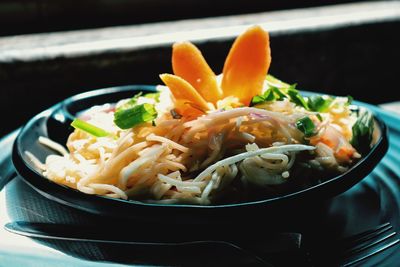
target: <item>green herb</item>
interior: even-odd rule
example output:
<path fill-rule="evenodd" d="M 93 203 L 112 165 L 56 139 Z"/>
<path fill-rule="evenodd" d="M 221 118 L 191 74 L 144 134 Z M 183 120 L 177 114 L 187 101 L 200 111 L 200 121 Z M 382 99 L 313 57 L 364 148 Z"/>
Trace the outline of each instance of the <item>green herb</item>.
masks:
<path fill-rule="evenodd" d="M 296 84 L 290 85 L 280 80 L 269 74 L 268 73 L 266 80 L 270 88 L 261 95 L 254 96 L 251 102 L 251 106 L 257 105 L 262 103 L 276 100 L 281 101 L 287 98 L 293 103 L 297 106 L 302 107 L 307 110 L 317 112 L 326 112 L 329 108 L 335 99 L 335 98 L 327 96 L 313 95 L 309 97 L 303 97 L 300 92 L 296 88 Z M 348 96 L 348 100 L 346 105 L 350 105 L 353 99 L 351 96 Z M 317 115 L 318 119 L 322 121 L 322 117 L 319 115 Z"/>
<path fill-rule="evenodd" d="M 253 97 L 250 105 L 252 106 L 266 102 L 272 101 L 275 100 L 274 92 L 271 90 L 274 88 L 269 88 L 261 95 L 257 95 Z"/>
<path fill-rule="evenodd" d="M 275 96 L 273 91 L 272 90 L 274 89 L 269 88 L 269 89 L 265 91 L 263 95 L 264 99 L 264 101 L 271 101 L 275 100 L 276 97 Z"/>
<path fill-rule="evenodd" d="M 273 87 L 271 88 L 274 93 L 277 97 L 275 98 L 279 101 L 281 101 L 285 98 L 287 98 L 287 97 L 280 89 L 276 87 Z"/>
<path fill-rule="evenodd" d="M 282 90 L 285 90 L 285 88 L 280 89 L 277 87 L 271 86 L 273 87 L 268 88 L 262 95 L 258 95 L 254 96 L 251 102 L 251 106 L 252 106 L 266 102 L 274 101 L 275 100 L 282 101 L 283 99 L 288 97 Z"/>
<path fill-rule="evenodd" d="M 325 97 L 318 95 L 313 95 L 308 98 L 308 106 L 311 111 L 322 112 L 326 111 L 334 100 L 332 97 Z"/>
<path fill-rule="evenodd" d="M 305 138 L 306 137 L 310 137 L 314 135 L 315 135 L 315 126 L 312 120 L 307 116 L 306 117 L 299 119 L 296 123 L 296 125 L 297 129 L 304 133 Z"/>
<path fill-rule="evenodd" d="M 103 137 L 108 136 L 111 134 L 103 129 L 102 129 L 87 122 L 76 118 L 70 125 L 76 129 L 79 129 L 92 135 L 96 137 Z"/>
<path fill-rule="evenodd" d="M 320 115 L 322 114 L 317 113 L 319 114 L 316 114 L 317 117 L 320 122 L 324 121 L 323 120 L 322 116 Z"/>
<path fill-rule="evenodd" d="M 294 103 L 299 106 L 301 106 L 306 109 L 309 110 L 308 104 L 307 103 L 298 90 L 295 89 L 296 84 L 295 86 L 295 84 L 288 88 L 287 94 L 289 95 L 290 99 L 290 101 Z"/>
<path fill-rule="evenodd" d="M 361 109 L 357 120 L 353 126 L 352 129 L 353 136 L 350 142 L 361 154 L 365 154 L 369 151 L 372 140 L 374 129 L 374 121 L 372 113 L 366 109 Z"/>
<path fill-rule="evenodd" d="M 264 97 L 259 95 L 257 95 L 252 98 L 250 106 L 254 106 L 258 104 L 264 103 L 265 101 Z"/>
<path fill-rule="evenodd" d="M 346 103 L 347 105 L 351 105 L 353 101 L 354 100 L 352 96 L 348 95 L 347 98 L 347 102 Z"/>
<path fill-rule="evenodd" d="M 124 129 L 128 129 L 145 122 L 153 121 L 157 116 L 157 112 L 152 104 L 145 103 L 145 104 L 136 105 L 132 107 L 124 109 L 120 109 L 115 112 L 114 117 L 114 122 L 119 128 Z"/>

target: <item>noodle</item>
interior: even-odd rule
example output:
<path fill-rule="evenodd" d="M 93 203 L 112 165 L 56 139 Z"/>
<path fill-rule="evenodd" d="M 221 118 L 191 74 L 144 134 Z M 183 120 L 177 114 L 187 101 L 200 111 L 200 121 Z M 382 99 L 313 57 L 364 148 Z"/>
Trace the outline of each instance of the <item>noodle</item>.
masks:
<path fill-rule="evenodd" d="M 216 169 L 221 166 L 230 165 L 250 157 L 257 156 L 265 154 L 274 153 L 281 153 L 295 151 L 313 150 L 315 148 L 311 146 L 301 145 L 285 145 L 278 147 L 273 147 L 261 149 L 254 151 L 247 152 L 230 157 L 222 160 L 208 167 L 195 178 L 194 181 L 200 181 L 211 174 Z M 269 156 L 264 155 L 264 159 Z"/>
<path fill-rule="evenodd" d="M 44 164 L 27 150 L 24 154 L 49 180 L 72 187 L 84 193 L 123 199 L 136 198 L 147 202 L 168 204 L 187 203 L 206 205 L 217 202 L 224 196 L 237 200 L 233 194 L 250 196 L 255 187 L 266 194 L 270 189 L 299 178 L 295 177 L 303 165 L 316 170 L 344 171 L 361 156 L 351 144 L 352 128 L 356 120 L 349 107 L 349 98 L 329 97 L 303 98 L 295 88 L 268 75 L 264 78 L 260 74 L 270 67 L 269 44 L 265 47 L 255 47 L 254 54 L 260 56 L 261 64 L 255 64 L 254 73 L 250 72 L 248 81 L 235 85 L 235 72 L 247 64 L 229 62 L 236 67 L 230 75 L 217 77 L 208 70 L 198 69 L 195 73 L 208 76 L 198 77 L 196 85 L 186 80 L 184 75 L 163 74 L 159 76 L 167 86 L 158 86 L 159 91 L 121 100 L 117 103 L 95 106 L 83 112 L 82 117 L 71 124 L 75 129 L 70 135 L 66 144 L 68 149 L 44 136 L 39 137 L 38 142 L 54 151 L 60 155 L 49 155 Z M 248 42 L 264 44 L 268 33 L 255 26 L 253 34 L 261 42 Z M 206 81 L 215 81 L 208 88 L 198 88 Z M 175 58 L 174 64 L 182 64 L 185 58 Z M 205 65 L 201 63 L 192 65 L 194 69 Z M 180 49 L 178 44 L 172 49 Z M 224 79 L 229 82 L 224 86 Z"/>
<path fill-rule="evenodd" d="M 39 143 L 40 143 L 58 152 L 62 155 L 67 155 L 69 154 L 67 150 L 61 145 L 55 142 L 48 138 L 41 136 L 38 139 Z"/>

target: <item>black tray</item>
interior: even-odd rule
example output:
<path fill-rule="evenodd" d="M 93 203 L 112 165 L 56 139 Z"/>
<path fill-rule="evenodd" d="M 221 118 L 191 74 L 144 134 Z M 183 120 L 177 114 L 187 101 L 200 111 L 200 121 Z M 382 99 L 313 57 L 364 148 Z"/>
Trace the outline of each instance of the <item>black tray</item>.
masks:
<path fill-rule="evenodd" d="M 400 229 L 400 198 L 398 191 L 400 184 L 400 167 L 397 163 L 399 157 L 400 141 L 399 118 L 373 107 L 369 106 L 376 113 L 381 116 L 390 129 L 390 145 L 389 152 L 371 174 L 348 191 L 337 196 L 324 204 L 321 208 L 310 213 L 304 213 L 300 216 L 291 218 L 292 227 L 284 230 L 301 232 L 309 243 L 320 246 L 329 246 L 331 240 L 360 232 L 387 221 L 391 222 L 398 233 Z M 156 233 L 162 231 L 167 227 L 163 222 L 159 222 L 155 225 L 148 224 L 142 225 L 120 220 L 109 220 L 105 217 L 92 214 L 49 200 L 38 193 L 16 176 L 10 161 L 11 157 L 11 147 L 17 133 L 15 132 L 0 140 L 0 148 L 4 156 L 0 161 L 0 166 L 10 166 L 0 170 L 0 176 L 15 177 L 6 187 L 6 204 L 10 218 L 14 221 L 23 221 L 80 225 L 104 224 L 117 229 L 132 229 L 128 232 L 134 236 L 138 233 L 136 229 L 142 229 L 141 233 L 151 233 L 150 229 L 159 229 Z M 190 258 L 180 258 L 181 253 L 166 247 L 148 247 L 138 246 L 116 247 L 93 243 L 78 243 L 38 240 L 40 242 L 76 257 L 94 260 L 106 260 L 144 264 L 153 264 L 157 265 L 191 263 Z M 400 259 L 399 245 L 385 252 L 364 262 L 362 266 L 396 266 Z M 224 229 L 235 235 L 241 233 L 255 240 L 262 238 L 264 233 L 277 230 L 279 228 L 269 228 L 265 225 L 260 227 L 244 228 L 232 227 L 228 224 L 219 229 Z M 251 259 L 247 257 L 242 258 L 234 253 L 231 260 L 219 256 L 219 262 L 240 265 Z M 293 257 L 294 262 L 287 258 L 275 259 L 278 266 L 293 266 L 299 263 L 298 257 Z M 159 236 L 148 235 L 149 240 L 156 242 L 160 241 Z M 267 217 L 271 214 L 260 214 L 260 217 Z M 225 250 L 224 255 L 228 255 L 233 252 Z M 206 229 L 195 229 L 207 233 Z M 206 257 L 199 262 L 206 263 Z M 178 229 L 177 233 L 183 229 Z"/>

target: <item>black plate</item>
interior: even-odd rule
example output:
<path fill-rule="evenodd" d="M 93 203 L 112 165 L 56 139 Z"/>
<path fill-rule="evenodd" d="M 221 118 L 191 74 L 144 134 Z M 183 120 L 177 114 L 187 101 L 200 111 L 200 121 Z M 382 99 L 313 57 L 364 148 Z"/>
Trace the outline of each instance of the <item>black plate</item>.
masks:
<path fill-rule="evenodd" d="M 147 85 L 134 85 L 109 88 L 92 91 L 74 96 L 44 111 L 31 119 L 21 131 L 13 147 L 13 162 L 17 171 L 24 181 L 45 197 L 65 205 L 92 213 L 108 216 L 135 220 L 145 222 L 153 222 L 162 221 L 172 223 L 215 224 L 219 223 L 234 222 L 239 224 L 245 222 L 279 220 L 280 216 L 288 211 L 294 216 L 298 216 L 307 211 L 313 211 L 329 198 L 347 190 L 370 173 L 382 158 L 388 149 L 388 143 L 386 125 L 376 116 L 376 124 L 380 134 L 374 146 L 368 154 L 348 171 L 320 184 L 292 193 L 259 201 L 248 202 L 236 204 L 219 205 L 209 206 L 152 204 L 131 200 L 127 201 L 100 196 L 89 195 L 53 182 L 43 177 L 26 156 L 24 151 L 30 151 L 42 161 L 49 155 L 55 153 L 37 142 L 38 136 L 45 136 L 62 144 L 66 142 L 68 135 L 72 130 L 70 123 L 75 114 L 97 104 L 116 102 L 117 100 L 130 97 L 140 91 L 152 91 L 156 87 Z M 260 216 L 260 214 L 267 214 L 270 216 Z"/>

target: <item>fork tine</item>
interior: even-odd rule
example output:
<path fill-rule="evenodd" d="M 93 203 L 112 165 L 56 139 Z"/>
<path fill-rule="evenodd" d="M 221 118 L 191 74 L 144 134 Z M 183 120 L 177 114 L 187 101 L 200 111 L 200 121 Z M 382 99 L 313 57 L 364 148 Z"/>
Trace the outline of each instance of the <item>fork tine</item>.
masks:
<path fill-rule="evenodd" d="M 362 243 L 371 239 L 393 228 L 391 224 L 388 222 L 386 223 L 381 225 L 375 228 L 355 235 L 344 239 L 340 241 L 337 245 L 338 248 L 345 250 L 349 248 L 351 248 L 358 244 Z"/>
<path fill-rule="evenodd" d="M 366 243 L 364 240 L 360 245 L 359 245 L 344 252 L 342 255 L 347 258 L 348 257 L 355 254 L 359 253 L 368 249 L 378 244 L 383 242 L 396 235 L 396 232 L 391 232 L 379 238 L 379 234 L 374 235 L 377 239 L 371 242 Z M 370 240 L 373 238 L 370 238 L 366 240 Z"/>
<path fill-rule="evenodd" d="M 356 259 L 341 265 L 343 267 L 347 267 L 353 265 L 362 261 L 383 251 L 399 243 L 400 243 L 400 239 L 397 239 L 393 241 L 375 250 L 374 250 L 367 254 L 362 256 L 362 257 Z"/>

